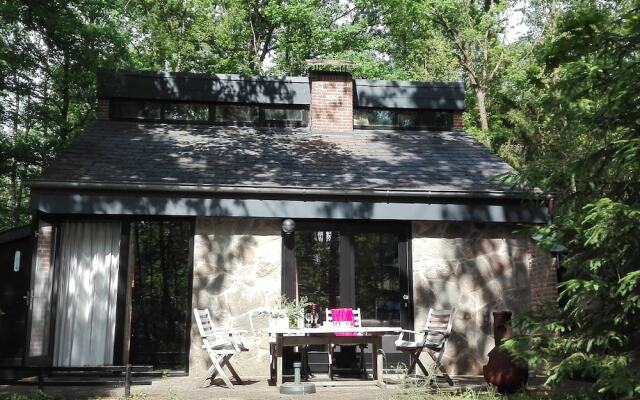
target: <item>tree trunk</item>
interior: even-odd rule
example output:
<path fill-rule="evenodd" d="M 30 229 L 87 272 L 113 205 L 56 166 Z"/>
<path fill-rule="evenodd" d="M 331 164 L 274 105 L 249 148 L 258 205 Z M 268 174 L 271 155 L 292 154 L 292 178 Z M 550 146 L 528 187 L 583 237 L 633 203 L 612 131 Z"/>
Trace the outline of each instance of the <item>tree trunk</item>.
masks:
<path fill-rule="evenodd" d="M 60 138 L 66 141 L 68 137 L 69 129 L 69 123 L 68 119 L 70 104 L 70 62 L 68 54 L 68 50 L 63 52 L 63 80 L 62 95 L 61 118 L 61 125 L 59 133 Z"/>
<path fill-rule="evenodd" d="M 489 127 L 488 126 L 488 121 L 485 101 L 486 95 L 486 89 L 482 88 L 476 88 L 475 93 L 476 91 L 477 105 L 479 114 L 481 130 L 484 132 L 488 131 Z"/>
<path fill-rule="evenodd" d="M 20 83 L 16 73 L 14 76 L 15 104 L 13 118 L 13 139 L 11 163 L 11 170 L 10 177 L 11 185 L 12 215 L 11 222 L 14 227 L 19 225 L 20 215 L 20 206 L 18 196 L 19 185 L 18 178 L 18 160 L 17 158 L 19 142 L 19 129 L 20 125 L 19 123 L 21 102 L 20 89 Z"/>

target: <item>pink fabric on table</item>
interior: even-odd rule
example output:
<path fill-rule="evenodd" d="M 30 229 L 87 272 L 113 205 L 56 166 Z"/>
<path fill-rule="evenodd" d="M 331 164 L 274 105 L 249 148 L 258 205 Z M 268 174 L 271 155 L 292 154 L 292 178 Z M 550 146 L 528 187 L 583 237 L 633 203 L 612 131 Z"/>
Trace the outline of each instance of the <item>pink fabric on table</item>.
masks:
<path fill-rule="evenodd" d="M 353 310 L 350 308 L 339 308 L 331 310 L 332 316 L 332 323 L 337 326 L 345 325 L 353 327 L 355 324 L 353 313 Z M 354 336 L 357 334 L 354 332 L 337 332 L 334 336 Z"/>

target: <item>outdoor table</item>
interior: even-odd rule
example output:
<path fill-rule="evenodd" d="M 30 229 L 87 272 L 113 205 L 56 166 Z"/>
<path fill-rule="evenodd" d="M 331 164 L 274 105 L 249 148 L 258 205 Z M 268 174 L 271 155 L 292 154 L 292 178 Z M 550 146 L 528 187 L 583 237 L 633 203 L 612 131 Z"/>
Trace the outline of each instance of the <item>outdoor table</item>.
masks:
<path fill-rule="evenodd" d="M 288 329 L 270 328 L 266 330 L 272 339 L 275 339 L 275 346 L 272 346 L 271 355 L 271 379 L 275 381 L 277 387 L 283 383 L 283 347 L 337 344 L 335 345 L 349 345 L 372 344 L 372 362 L 374 383 L 380 387 L 384 387 L 383 376 L 383 357 L 378 351 L 382 346 L 382 337 L 386 334 L 400 334 L 402 327 L 365 327 L 323 326 L 315 328 Z M 335 333 L 357 333 L 353 336 L 336 336 Z"/>

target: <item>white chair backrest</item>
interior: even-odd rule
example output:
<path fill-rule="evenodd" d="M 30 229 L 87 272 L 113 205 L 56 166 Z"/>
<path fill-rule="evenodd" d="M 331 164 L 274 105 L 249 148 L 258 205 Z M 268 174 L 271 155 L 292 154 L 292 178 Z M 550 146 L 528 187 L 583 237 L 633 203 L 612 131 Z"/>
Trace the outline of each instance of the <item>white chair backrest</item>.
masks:
<path fill-rule="evenodd" d="M 444 334 L 447 338 L 450 334 L 452 329 L 453 320 L 453 316 L 455 312 L 455 308 L 448 310 L 435 310 L 432 308 L 430 308 L 425 326 L 425 330 L 433 332 L 438 332 Z"/>
<path fill-rule="evenodd" d="M 214 327 L 212 319 L 210 313 L 208 309 L 194 309 L 194 314 L 200 335 L 203 339 L 212 336 L 216 336 L 216 330 Z"/>
<path fill-rule="evenodd" d="M 354 319 L 354 327 L 358 328 L 362 328 L 362 323 L 360 307 L 355 309 L 352 309 L 352 311 Z M 326 316 L 325 320 L 329 322 L 333 322 L 332 314 L 332 310 L 328 308 L 325 311 Z"/>

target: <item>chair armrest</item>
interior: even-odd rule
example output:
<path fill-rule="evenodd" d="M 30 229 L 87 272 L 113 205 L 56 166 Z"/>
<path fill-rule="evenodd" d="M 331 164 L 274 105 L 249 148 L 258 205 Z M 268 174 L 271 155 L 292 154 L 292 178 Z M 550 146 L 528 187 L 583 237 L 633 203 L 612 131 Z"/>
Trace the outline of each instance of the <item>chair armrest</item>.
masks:
<path fill-rule="evenodd" d="M 402 329 L 399 334 L 397 340 L 403 340 L 403 337 L 405 333 L 409 333 L 418 334 L 421 332 L 410 330 Z"/>

